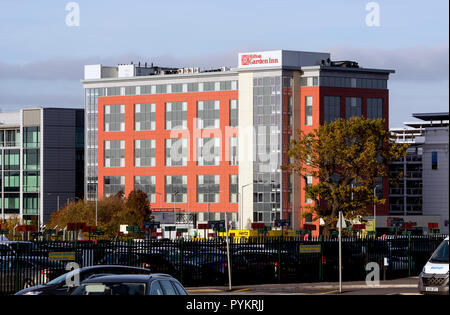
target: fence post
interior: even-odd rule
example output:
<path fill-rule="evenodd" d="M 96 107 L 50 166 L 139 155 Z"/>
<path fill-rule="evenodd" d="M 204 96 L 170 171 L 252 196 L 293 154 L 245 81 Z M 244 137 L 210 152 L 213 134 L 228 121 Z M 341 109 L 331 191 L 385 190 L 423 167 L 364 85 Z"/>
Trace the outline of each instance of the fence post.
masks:
<path fill-rule="evenodd" d="M 278 267 L 277 271 L 278 277 L 278 283 L 281 283 L 281 246 L 282 236 L 280 236 L 278 240 Z"/>
<path fill-rule="evenodd" d="M 321 235 L 319 236 L 320 246 L 320 253 L 319 270 L 319 281 L 323 281 L 323 235 Z"/>
<path fill-rule="evenodd" d="M 411 233 L 412 232 L 408 231 L 408 277 L 411 277 Z"/>
<path fill-rule="evenodd" d="M 18 292 L 19 290 L 19 243 L 16 243 L 15 263 L 15 280 L 16 278 L 15 285 L 15 292 Z"/>
<path fill-rule="evenodd" d="M 131 256 L 132 244 L 133 240 L 131 239 L 128 240 L 127 261 L 127 265 L 130 266 L 131 262 L 130 263 Z"/>
<path fill-rule="evenodd" d="M 180 249 L 180 282 L 183 283 L 183 263 L 184 265 L 183 258 L 184 254 L 183 253 L 183 237 L 180 237 L 179 241 L 180 243 L 179 247 Z"/>

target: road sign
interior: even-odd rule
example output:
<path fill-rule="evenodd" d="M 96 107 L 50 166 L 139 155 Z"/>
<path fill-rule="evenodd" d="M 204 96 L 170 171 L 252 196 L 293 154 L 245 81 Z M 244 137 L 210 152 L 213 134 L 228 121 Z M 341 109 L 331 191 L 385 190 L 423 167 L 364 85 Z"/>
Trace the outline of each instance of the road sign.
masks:
<path fill-rule="evenodd" d="M 275 220 L 274 226 L 278 227 L 290 226 L 290 220 L 285 219 L 283 220 Z"/>
<path fill-rule="evenodd" d="M 255 230 L 264 230 L 265 228 L 265 224 L 263 223 L 252 223 L 251 226 L 252 229 Z"/>
<path fill-rule="evenodd" d="M 344 217 L 342 216 L 343 218 L 341 227 L 343 228 L 347 228 L 347 225 Z M 339 228 L 340 224 L 340 220 L 341 222 L 340 218 L 339 218 L 336 224 L 336 227 Z"/>
<path fill-rule="evenodd" d="M 321 245 L 319 244 L 315 245 L 300 245 L 300 253 L 320 253 L 321 251 Z"/>
<path fill-rule="evenodd" d="M 438 227 L 438 223 L 430 223 L 432 222 L 428 223 L 428 228 L 431 229 L 437 229 Z"/>
<path fill-rule="evenodd" d="M 198 224 L 198 229 L 209 229 L 210 228 L 208 224 Z"/>
<path fill-rule="evenodd" d="M 74 231 L 81 230 L 86 227 L 86 223 L 68 223 L 67 226 L 67 230 L 70 231 Z"/>
<path fill-rule="evenodd" d="M 142 226 L 143 229 L 145 230 L 149 229 L 153 229 L 160 228 L 160 222 L 144 222 Z"/>
<path fill-rule="evenodd" d="M 208 221 L 208 224 L 211 229 L 216 229 L 216 230 L 220 228 L 225 228 L 225 221 L 223 220 L 219 220 L 221 221 Z"/>
<path fill-rule="evenodd" d="M 2 230 L 1 229 L 0 234 L 4 235 L 9 234 L 9 230 Z"/>
<path fill-rule="evenodd" d="M 55 261 L 53 260 L 66 261 L 75 261 L 75 252 L 49 252 L 48 256 L 49 260 Z"/>
<path fill-rule="evenodd" d="M 188 231 L 188 229 L 186 228 L 180 228 L 176 229 L 176 232 L 179 233 L 187 233 Z"/>
<path fill-rule="evenodd" d="M 165 231 L 170 231 L 168 232 L 172 231 L 176 231 L 176 226 L 168 226 L 164 227 Z"/>

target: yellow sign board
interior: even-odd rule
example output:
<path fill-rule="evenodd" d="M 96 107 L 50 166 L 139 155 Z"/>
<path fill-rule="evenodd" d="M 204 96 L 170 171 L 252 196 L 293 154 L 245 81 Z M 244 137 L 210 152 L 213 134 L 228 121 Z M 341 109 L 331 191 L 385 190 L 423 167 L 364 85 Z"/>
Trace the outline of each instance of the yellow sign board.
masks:
<path fill-rule="evenodd" d="M 296 235 L 294 230 L 284 230 L 286 231 L 278 230 L 272 230 L 268 232 L 268 235 L 272 237 L 284 236 L 285 237 L 294 237 Z"/>
<path fill-rule="evenodd" d="M 321 251 L 321 245 L 319 244 L 315 245 L 300 245 L 300 253 L 320 253 Z"/>
<path fill-rule="evenodd" d="M 48 255 L 49 260 L 56 261 L 54 260 L 63 261 L 75 261 L 75 252 L 49 252 L 49 257 Z"/>

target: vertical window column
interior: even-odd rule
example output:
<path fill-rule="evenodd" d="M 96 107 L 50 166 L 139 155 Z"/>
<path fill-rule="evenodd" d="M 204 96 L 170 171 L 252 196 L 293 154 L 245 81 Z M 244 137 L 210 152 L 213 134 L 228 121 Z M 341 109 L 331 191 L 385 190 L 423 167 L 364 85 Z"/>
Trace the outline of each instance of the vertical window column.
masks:
<path fill-rule="evenodd" d="M 305 125 L 308 126 L 312 126 L 313 122 L 313 97 L 311 96 L 306 96 L 305 99 Z"/>

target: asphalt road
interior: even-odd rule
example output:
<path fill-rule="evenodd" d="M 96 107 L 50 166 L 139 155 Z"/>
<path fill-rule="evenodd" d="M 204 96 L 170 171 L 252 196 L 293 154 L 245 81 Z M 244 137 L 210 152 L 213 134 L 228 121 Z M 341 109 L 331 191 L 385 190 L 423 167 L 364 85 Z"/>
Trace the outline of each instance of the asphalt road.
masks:
<path fill-rule="evenodd" d="M 339 283 L 314 283 L 292 284 L 273 284 L 250 286 L 241 286 L 234 288 L 230 291 L 228 287 L 215 287 L 187 288 L 189 294 L 194 295 L 420 295 L 417 285 L 419 279 L 416 277 L 385 281 L 380 281 L 379 286 L 368 286 L 364 281 L 354 282 L 347 282 L 342 284 L 342 292 L 339 292 Z"/>

